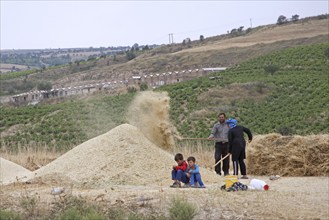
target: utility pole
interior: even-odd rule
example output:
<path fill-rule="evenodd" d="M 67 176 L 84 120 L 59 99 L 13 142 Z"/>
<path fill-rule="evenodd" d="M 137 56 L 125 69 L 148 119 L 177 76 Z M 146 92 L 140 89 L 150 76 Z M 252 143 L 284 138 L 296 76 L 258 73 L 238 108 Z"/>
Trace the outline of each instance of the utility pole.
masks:
<path fill-rule="evenodd" d="M 169 44 L 173 44 L 174 43 L 173 40 L 173 33 L 169 33 Z"/>
<path fill-rule="evenodd" d="M 252 18 L 250 18 L 250 28 L 252 28 Z"/>

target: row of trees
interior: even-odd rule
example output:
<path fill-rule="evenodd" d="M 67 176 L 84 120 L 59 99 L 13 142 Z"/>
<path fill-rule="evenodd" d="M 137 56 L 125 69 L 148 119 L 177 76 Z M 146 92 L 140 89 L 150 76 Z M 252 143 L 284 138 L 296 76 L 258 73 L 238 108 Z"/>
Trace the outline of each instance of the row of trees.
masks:
<path fill-rule="evenodd" d="M 277 23 L 279 25 L 287 23 L 290 21 L 295 22 L 299 20 L 299 15 L 295 14 L 296 15 L 292 15 L 291 19 L 289 19 L 285 16 L 284 15 L 280 15 L 278 18 Z"/>
<path fill-rule="evenodd" d="M 277 20 L 277 24 L 279 25 L 284 24 L 290 22 L 296 22 L 300 20 L 299 17 L 299 15 L 295 14 L 296 15 L 292 15 L 292 17 L 290 19 L 283 15 L 280 15 Z M 322 19 L 328 19 L 329 17 L 329 15 L 327 14 L 322 14 L 314 17 L 310 17 L 301 19 L 302 20 L 315 19 L 313 18 L 321 20 Z"/>

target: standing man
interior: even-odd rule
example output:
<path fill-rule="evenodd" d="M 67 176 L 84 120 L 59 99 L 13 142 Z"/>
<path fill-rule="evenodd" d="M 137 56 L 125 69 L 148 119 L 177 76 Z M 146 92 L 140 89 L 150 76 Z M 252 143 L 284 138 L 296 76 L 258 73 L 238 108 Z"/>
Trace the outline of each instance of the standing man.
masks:
<path fill-rule="evenodd" d="M 210 135 L 207 139 L 216 140 L 215 149 L 215 155 L 214 153 L 215 159 L 215 163 L 216 163 L 228 154 L 229 149 L 228 148 L 228 134 L 229 128 L 227 124 L 225 123 L 226 117 L 225 113 L 220 113 L 218 116 L 218 121 L 213 127 Z M 223 160 L 223 169 L 224 175 L 229 175 L 229 157 L 228 157 Z M 218 175 L 221 175 L 221 163 L 220 163 L 215 166 L 215 170 Z"/>
<path fill-rule="evenodd" d="M 229 153 L 231 153 L 232 157 L 234 172 L 233 176 L 234 175 L 238 175 L 239 166 L 240 164 L 240 171 L 242 176 L 241 179 L 248 179 L 246 170 L 246 166 L 244 162 L 244 160 L 246 157 L 246 151 L 245 153 L 246 144 L 244 136 L 244 133 L 246 133 L 248 137 L 249 143 L 252 141 L 252 134 L 249 128 L 237 125 L 237 120 L 232 118 L 231 118 L 226 121 L 226 122 L 229 126 L 228 141 L 229 139 Z"/>

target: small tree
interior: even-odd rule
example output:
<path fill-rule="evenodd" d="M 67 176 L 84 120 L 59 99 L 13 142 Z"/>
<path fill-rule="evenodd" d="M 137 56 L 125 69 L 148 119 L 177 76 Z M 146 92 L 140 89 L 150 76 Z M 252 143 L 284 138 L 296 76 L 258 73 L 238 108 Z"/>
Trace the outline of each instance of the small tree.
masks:
<path fill-rule="evenodd" d="M 38 82 L 37 89 L 40 90 L 46 90 L 47 91 L 52 89 L 52 84 L 49 82 L 40 82 L 39 84 Z"/>
<path fill-rule="evenodd" d="M 292 21 L 295 22 L 299 20 L 299 15 L 295 14 L 297 15 L 293 15 L 292 17 Z"/>
<path fill-rule="evenodd" d="M 132 47 L 132 52 L 133 50 L 138 51 L 139 50 L 139 46 L 136 42 Z"/>
<path fill-rule="evenodd" d="M 128 60 L 131 60 L 135 58 L 136 56 L 132 51 L 128 51 L 127 53 L 126 51 L 126 56 Z"/>
<path fill-rule="evenodd" d="M 146 46 L 144 46 L 142 50 L 145 51 L 145 50 L 149 50 L 149 48 L 147 44 Z"/>
<path fill-rule="evenodd" d="M 235 35 L 237 34 L 237 29 L 235 28 L 231 30 L 230 33 L 230 34 Z"/>
<path fill-rule="evenodd" d="M 185 38 L 187 39 L 184 39 L 182 43 L 183 45 L 190 44 L 191 43 L 191 39 L 189 38 Z"/>
<path fill-rule="evenodd" d="M 148 85 L 145 83 L 141 83 L 140 86 L 140 91 L 146 91 L 148 89 Z"/>
<path fill-rule="evenodd" d="M 281 15 L 278 17 L 277 24 L 279 25 L 284 24 L 288 22 L 287 18 L 283 15 Z"/>
<path fill-rule="evenodd" d="M 204 36 L 202 35 L 200 35 L 200 41 L 203 42 L 204 40 Z"/>
<path fill-rule="evenodd" d="M 134 86 L 130 86 L 127 88 L 129 94 L 130 93 L 136 93 L 137 91 L 137 90 Z"/>

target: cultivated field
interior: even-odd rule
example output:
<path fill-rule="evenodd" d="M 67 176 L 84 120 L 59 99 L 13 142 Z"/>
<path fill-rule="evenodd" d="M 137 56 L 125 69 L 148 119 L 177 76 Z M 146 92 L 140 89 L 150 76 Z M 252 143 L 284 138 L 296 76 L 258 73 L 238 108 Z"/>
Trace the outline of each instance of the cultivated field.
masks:
<path fill-rule="evenodd" d="M 28 67 L 24 65 L 10 64 L 0 63 L 0 71 L 3 73 L 12 71 L 14 67 L 16 70 L 19 69 L 21 71 L 29 69 L 28 68 Z"/>

